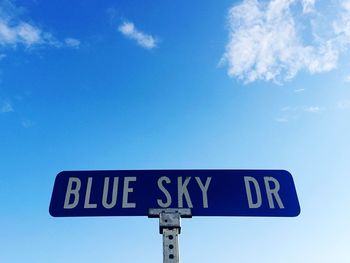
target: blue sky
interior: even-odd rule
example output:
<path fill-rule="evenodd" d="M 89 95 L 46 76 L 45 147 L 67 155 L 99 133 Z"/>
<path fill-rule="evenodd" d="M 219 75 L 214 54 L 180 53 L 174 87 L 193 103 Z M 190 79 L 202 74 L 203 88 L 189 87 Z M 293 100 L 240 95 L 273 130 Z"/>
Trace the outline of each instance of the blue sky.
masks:
<path fill-rule="evenodd" d="M 94 1 L 40 0 L 18 1 L 0 1 L 0 199 L 1 210 L 0 262 L 141 262 L 161 262 L 161 237 L 158 233 L 158 220 L 143 218 L 53 218 L 47 213 L 55 176 L 62 170 L 126 169 L 247 168 L 286 169 L 292 173 L 296 184 L 302 211 L 298 218 L 195 218 L 184 221 L 181 237 L 181 261 L 212 262 L 346 262 L 350 261 L 348 246 L 350 242 L 349 176 L 350 166 L 350 77 L 349 56 L 350 34 L 350 4 L 349 0 L 197 1 Z"/>

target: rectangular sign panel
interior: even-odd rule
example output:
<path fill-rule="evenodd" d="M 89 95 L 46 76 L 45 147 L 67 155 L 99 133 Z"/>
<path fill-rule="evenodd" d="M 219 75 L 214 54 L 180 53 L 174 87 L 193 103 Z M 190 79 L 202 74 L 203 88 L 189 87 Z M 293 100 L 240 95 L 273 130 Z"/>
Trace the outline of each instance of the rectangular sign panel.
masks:
<path fill-rule="evenodd" d="M 50 215 L 57 217 L 98 216 L 147 216 L 149 208 L 191 208 L 192 216 L 259 216 L 288 217 L 297 216 L 300 212 L 300 208 L 293 179 L 290 173 L 284 170 L 123 170 L 111 171 L 65 171 L 58 174 L 55 181 L 50 206 Z"/>

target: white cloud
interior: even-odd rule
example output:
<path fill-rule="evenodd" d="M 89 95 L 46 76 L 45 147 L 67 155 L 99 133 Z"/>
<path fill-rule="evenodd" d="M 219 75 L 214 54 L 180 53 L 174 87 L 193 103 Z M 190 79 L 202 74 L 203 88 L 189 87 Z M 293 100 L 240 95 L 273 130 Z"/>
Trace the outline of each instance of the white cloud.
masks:
<path fill-rule="evenodd" d="M 121 33 L 127 37 L 136 41 L 138 45 L 139 45 L 144 48 L 148 49 L 152 49 L 156 47 L 157 47 L 157 40 L 152 36 L 144 33 L 140 31 L 136 28 L 132 22 L 123 22 L 118 28 L 118 29 Z"/>
<path fill-rule="evenodd" d="M 5 102 L 4 101 L 0 107 L 0 113 L 6 113 L 13 112 L 14 110 L 11 103 L 6 101 Z"/>
<path fill-rule="evenodd" d="M 72 38 L 66 38 L 65 40 L 65 44 L 69 47 L 78 48 L 80 45 L 80 41 L 78 39 Z"/>
<path fill-rule="evenodd" d="M 302 0 L 303 12 L 305 13 L 309 13 L 315 11 L 315 4 L 316 0 Z"/>
<path fill-rule="evenodd" d="M 39 45 L 43 45 L 50 46 L 58 48 L 64 46 L 63 43 L 55 38 L 51 33 L 45 31 L 38 26 L 31 22 L 28 22 L 20 18 L 19 19 L 19 15 L 21 8 L 16 7 L 11 0 L 0 0 L 0 46 L 5 47 L 15 47 L 18 45 L 22 45 L 28 48 Z M 72 47 L 77 47 L 78 40 L 71 38 L 67 38 L 64 42 L 65 46 Z"/>
<path fill-rule="evenodd" d="M 21 122 L 21 125 L 25 128 L 29 128 L 35 125 L 35 123 L 31 120 L 27 119 L 23 119 Z"/>
<path fill-rule="evenodd" d="M 294 92 L 297 93 L 301 93 L 305 91 L 305 89 L 303 88 L 299 89 L 295 89 Z"/>
<path fill-rule="evenodd" d="M 32 25 L 25 22 L 21 22 L 15 26 L 10 26 L 8 22 L 0 19 L 0 43 L 2 46 L 11 45 L 15 45 L 20 43 L 27 46 L 31 46 L 37 44 L 43 43 L 44 41 L 42 33 L 40 29 Z"/>
<path fill-rule="evenodd" d="M 296 107 L 287 106 L 285 107 L 281 108 L 277 118 L 274 119 L 278 122 L 288 122 L 292 120 L 297 120 L 303 115 L 307 113 L 313 114 L 320 113 L 326 109 L 319 106 L 294 106 Z"/>
<path fill-rule="evenodd" d="M 321 108 L 317 106 L 307 106 L 309 107 L 304 107 L 304 111 L 306 112 L 313 113 L 317 113 L 321 111 Z"/>
<path fill-rule="evenodd" d="M 325 16 L 317 12 L 314 0 L 272 0 L 268 1 L 244 0 L 243 2 L 232 7 L 229 11 L 228 19 L 229 31 L 229 41 L 226 47 L 226 51 L 221 60 L 221 64 L 228 64 L 228 76 L 236 77 L 247 83 L 260 80 L 280 82 L 292 79 L 299 71 L 304 70 L 312 74 L 331 71 L 336 68 L 341 53 L 345 51 L 350 42 L 350 0 L 343 1 L 337 5 L 339 9 L 338 16 L 329 21 L 330 32 L 323 32 L 322 37 L 315 30 L 318 20 Z M 303 13 L 297 12 L 298 5 L 303 8 Z"/>
<path fill-rule="evenodd" d="M 21 22 L 17 27 L 17 33 L 19 38 L 21 38 L 26 45 L 32 45 L 41 42 L 43 37 L 41 35 L 41 31 L 40 29 L 29 24 L 24 22 Z"/>

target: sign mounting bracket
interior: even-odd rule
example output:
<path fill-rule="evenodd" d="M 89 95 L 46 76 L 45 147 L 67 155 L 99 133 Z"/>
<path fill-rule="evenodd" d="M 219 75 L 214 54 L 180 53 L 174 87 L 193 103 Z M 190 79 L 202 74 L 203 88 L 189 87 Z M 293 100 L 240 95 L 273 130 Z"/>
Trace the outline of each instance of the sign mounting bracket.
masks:
<path fill-rule="evenodd" d="M 191 218 L 192 216 L 191 209 L 187 208 L 166 208 L 162 209 L 157 208 L 153 209 L 149 209 L 148 218 L 159 218 L 159 231 L 163 236 L 163 263 L 179 263 L 179 243 L 178 236 L 181 231 L 181 217 L 186 218 Z"/>

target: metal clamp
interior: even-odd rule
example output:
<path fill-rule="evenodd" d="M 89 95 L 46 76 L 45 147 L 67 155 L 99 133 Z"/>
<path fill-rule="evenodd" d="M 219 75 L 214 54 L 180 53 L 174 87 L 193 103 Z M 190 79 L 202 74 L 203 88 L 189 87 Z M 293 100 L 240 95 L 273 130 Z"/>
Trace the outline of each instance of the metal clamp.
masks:
<path fill-rule="evenodd" d="M 180 218 L 191 218 L 192 216 L 191 209 L 187 208 L 171 208 L 161 209 L 157 208 L 155 209 L 149 209 L 148 217 L 151 218 L 159 218 L 159 231 L 162 235 L 164 227 L 165 228 L 175 228 L 179 229 L 179 234 L 181 231 L 181 222 Z"/>

